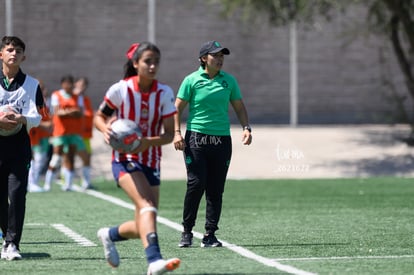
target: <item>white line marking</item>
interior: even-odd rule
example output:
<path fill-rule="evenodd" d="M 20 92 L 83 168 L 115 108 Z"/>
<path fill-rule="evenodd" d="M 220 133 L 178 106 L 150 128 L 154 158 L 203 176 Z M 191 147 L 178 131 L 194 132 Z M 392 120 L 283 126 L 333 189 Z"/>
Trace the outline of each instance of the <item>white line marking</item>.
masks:
<path fill-rule="evenodd" d="M 319 257 L 299 258 L 277 258 L 273 260 L 275 261 L 313 261 L 334 260 L 343 260 L 364 259 L 391 259 L 410 258 L 414 258 L 414 255 L 386 255 L 382 256 L 352 256 L 332 257 Z"/>
<path fill-rule="evenodd" d="M 96 244 L 87 239 L 81 235 L 75 232 L 69 228 L 62 224 L 51 224 L 52 228 L 53 227 L 67 236 L 73 240 L 77 243 L 82 246 L 89 247 L 93 246 L 97 246 Z"/>
<path fill-rule="evenodd" d="M 118 198 L 111 196 L 107 195 L 103 193 L 92 190 L 85 190 L 87 191 L 83 191 L 83 192 L 93 196 L 104 200 L 110 202 L 114 204 L 128 209 L 135 210 L 134 204 L 128 203 Z M 78 191 L 76 187 L 75 191 Z"/>
<path fill-rule="evenodd" d="M 220 240 L 223 244 L 223 246 L 247 258 L 254 260 L 267 266 L 272 267 L 284 272 L 297 275 L 317 275 L 314 273 L 304 271 L 288 265 L 282 264 L 272 259 L 266 258 L 258 255 L 242 247 L 232 244 L 226 242 L 222 240 Z M 122 200 L 93 190 L 87 190 L 83 192 L 95 197 L 108 201 L 128 209 L 135 210 L 134 205 L 126 202 Z M 157 221 L 182 233 L 182 226 L 163 217 L 157 216 Z M 203 234 L 198 232 L 193 232 L 193 236 L 199 239 L 203 239 Z"/>
<path fill-rule="evenodd" d="M 25 224 L 25 226 L 46 226 L 46 224 L 42 223 L 29 223 Z"/>

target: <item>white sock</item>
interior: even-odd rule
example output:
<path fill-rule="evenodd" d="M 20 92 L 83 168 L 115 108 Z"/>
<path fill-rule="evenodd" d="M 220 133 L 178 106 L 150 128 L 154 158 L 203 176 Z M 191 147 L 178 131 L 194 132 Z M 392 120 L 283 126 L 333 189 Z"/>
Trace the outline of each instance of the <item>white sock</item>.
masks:
<path fill-rule="evenodd" d="M 63 168 L 63 172 L 64 178 L 65 183 L 64 188 L 69 188 L 69 190 L 72 186 L 74 175 L 74 171 L 72 171 L 66 168 Z"/>
<path fill-rule="evenodd" d="M 32 184 L 37 184 L 37 182 L 35 178 L 37 177 L 35 177 L 35 173 L 34 162 L 36 162 L 32 159 L 30 163 L 30 166 L 28 178 L 28 185 L 30 186 Z"/>
<path fill-rule="evenodd" d="M 31 167 L 29 171 L 29 183 L 32 184 L 38 185 L 42 166 L 45 162 L 47 157 L 46 153 L 40 152 L 35 152 L 33 155 L 33 159 L 31 162 Z"/>
<path fill-rule="evenodd" d="M 91 182 L 90 169 L 91 171 L 90 166 L 85 166 L 82 168 L 82 172 L 83 180 L 82 185 L 83 187 L 87 187 L 90 186 Z"/>
<path fill-rule="evenodd" d="M 45 190 L 49 190 L 51 187 L 53 180 L 54 182 L 55 173 L 52 171 L 54 170 L 48 169 L 45 176 L 45 181 L 44 188 Z"/>

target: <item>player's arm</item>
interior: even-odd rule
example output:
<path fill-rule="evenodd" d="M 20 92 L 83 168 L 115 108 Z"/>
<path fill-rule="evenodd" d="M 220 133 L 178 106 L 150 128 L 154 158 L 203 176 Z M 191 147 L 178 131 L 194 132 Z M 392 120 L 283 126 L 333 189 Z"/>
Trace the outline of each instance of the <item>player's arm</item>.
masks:
<path fill-rule="evenodd" d="M 41 98 L 37 98 L 39 97 L 37 96 L 36 102 L 40 101 L 41 103 L 42 104 L 37 104 L 38 113 L 40 114 L 42 118 L 38 127 L 50 133 L 52 133 L 53 129 L 53 123 L 51 118 L 51 114 L 50 114 L 43 96 L 43 92 L 41 90 L 40 95 L 41 93 Z"/>
<path fill-rule="evenodd" d="M 109 140 L 111 132 L 111 123 L 112 123 L 114 119 L 111 119 L 115 111 L 114 109 L 109 106 L 106 102 L 103 102 L 96 113 L 94 117 L 94 125 L 96 129 L 103 133 L 105 142 L 109 144 Z"/>
<path fill-rule="evenodd" d="M 83 113 L 84 117 L 93 117 L 94 113 L 92 105 L 90 99 L 88 97 L 84 97 L 84 111 Z"/>
<path fill-rule="evenodd" d="M 248 120 L 248 116 L 247 111 L 243 102 L 241 99 L 237 99 L 239 100 L 235 100 L 231 101 L 232 106 L 235 112 L 242 127 L 243 127 L 242 142 L 245 145 L 250 145 L 252 141 L 251 129 L 250 128 Z"/>
<path fill-rule="evenodd" d="M 175 106 L 177 110 L 177 112 L 174 116 L 174 137 L 173 141 L 174 147 L 177 150 L 184 150 L 185 145 L 183 137 L 181 131 L 181 126 L 180 128 L 181 122 L 181 115 L 188 103 L 188 102 L 182 99 L 178 98 L 176 98 L 175 102 Z"/>
<path fill-rule="evenodd" d="M 83 115 L 82 110 L 76 107 L 67 108 L 63 108 L 57 107 L 56 111 L 55 109 L 55 113 L 57 116 L 64 117 L 73 117 L 77 118 L 82 116 Z"/>
<path fill-rule="evenodd" d="M 163 127 L 164 131 L 158 136 L 144 137 L 141 138 L 141 144 L 131 153 L 135 153 L 142 152 L 148 149 L 149 147 L 154 146 L 161 146 L 172 142 L 174 135 L 174 119 L 172 114 L 171 116 L 165 117 L 163 119 Z"/>
<path fill-rule="evenodd" d="M 9 117 L 13 117 L 13 120 L 26 126 L 29 131 L 32 127 L 36 127 L 39 126 L 41 119 L 41 110 L 44 105 L 44 100 L 42 92 L 39 85 L 37 86 L 35 102 L 36 102 L 36 108 L 34 109 L 28 110 L 30 111 L 25 114 L 15 113 L 15 115 Z"/>
<path fill-rule="evenodd" d="M 161 146 L 172 142 L 174 135 L 174 119 L 172 115 L 171 116 L 165 117 L 163 119 L 163 131 L 159 136 L 147 137 L 148 141 L 149 139 L 150 146 Z"/>

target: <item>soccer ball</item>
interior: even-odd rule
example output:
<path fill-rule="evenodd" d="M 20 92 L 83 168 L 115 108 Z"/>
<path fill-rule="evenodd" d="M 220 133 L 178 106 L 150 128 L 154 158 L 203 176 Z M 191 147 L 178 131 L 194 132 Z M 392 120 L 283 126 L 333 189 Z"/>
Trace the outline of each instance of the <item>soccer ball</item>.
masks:
<path fill-rule="evenodd" d="M 22 123 L 18 123 L 15 128 L 9 130 L 1 129 L 0 130 L 0 135 L 3 136 L 9 136 L 13 135 L 17 133 L 21 130 L 22 126 Z M 7 105 L 4 105 L 0 106 L 0 114 L 2 114 L 6 112 L 13 112 L 18 113 L 18 110 L 13 106 Z"/>
<path fill-rule="evenodd" d="M 117 151 L 126 152 L 131 152 L 138 147 L 141 143 L 142 132 L 138 126 L 135 122 L 128 119 L 118 119 L 111 124 L 112 131 L 110 136 L 109 143 L 112 148 Z"/>

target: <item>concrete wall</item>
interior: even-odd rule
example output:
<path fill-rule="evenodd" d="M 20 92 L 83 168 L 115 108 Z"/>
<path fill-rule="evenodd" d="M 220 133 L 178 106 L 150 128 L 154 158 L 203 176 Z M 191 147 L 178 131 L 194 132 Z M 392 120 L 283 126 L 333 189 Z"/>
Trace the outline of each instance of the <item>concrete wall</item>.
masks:
<path fill-rule="evenodd" d="M 107 88 L 121 78 L 126 51 L 132 42 L 147 40 L 147 0 L 13 0 L 14 34 L 22 38 L 27 44 L 27 59 L 22 67 L 25 72 L 44 80 L 50 90 L 58 89 L 61 76 L 70 73 L 76 76 L 86 76 L 91 79 L 89 93 L 93 100 L 94 106 L 98 106 Z M 156 41 L 162 52 L 162 60 L 159 81 L 169 84 L 176 92 L 183 77 L 198 67 L 198 51 L 202 43 L 208 40 L 217 40 L 231 50 L 231 55 L 225 58 L 224 70 L 234 74 L 238 79 L 252 123 L 289 124 L 289 28 L 271 28 L 264 19 L 248 25 L 234 18 L 227 20 L 219 16 L 220 7 L 207 5 L 204 0 L 157 0 Z M 379 123 L 398 122 L 399 110 L 390 96 L 391 92 L 383 83 L 381 72 L 385 69 L 389 70 L 388 75 L 395 84 L 399 94 L 407 95 L 400 72 L 387 41 L 360 37 L 353 39 L 349 34 L 350 26 L 364 19 L 364 11 L 355 11 L 347 15 L 337 15 L 333 22 L 327 23 L 322 20 L 311 26 L 298 25 L 299 71 L 299 124 L 349 123 Z M 0 34 L 5 34 L 5 0 L 0 0 Z M 385 66 L 380 65 L 379 50 L 384 48 Z M 411 107 L 412 101 L 408 98 L 406 105 Z"/>

